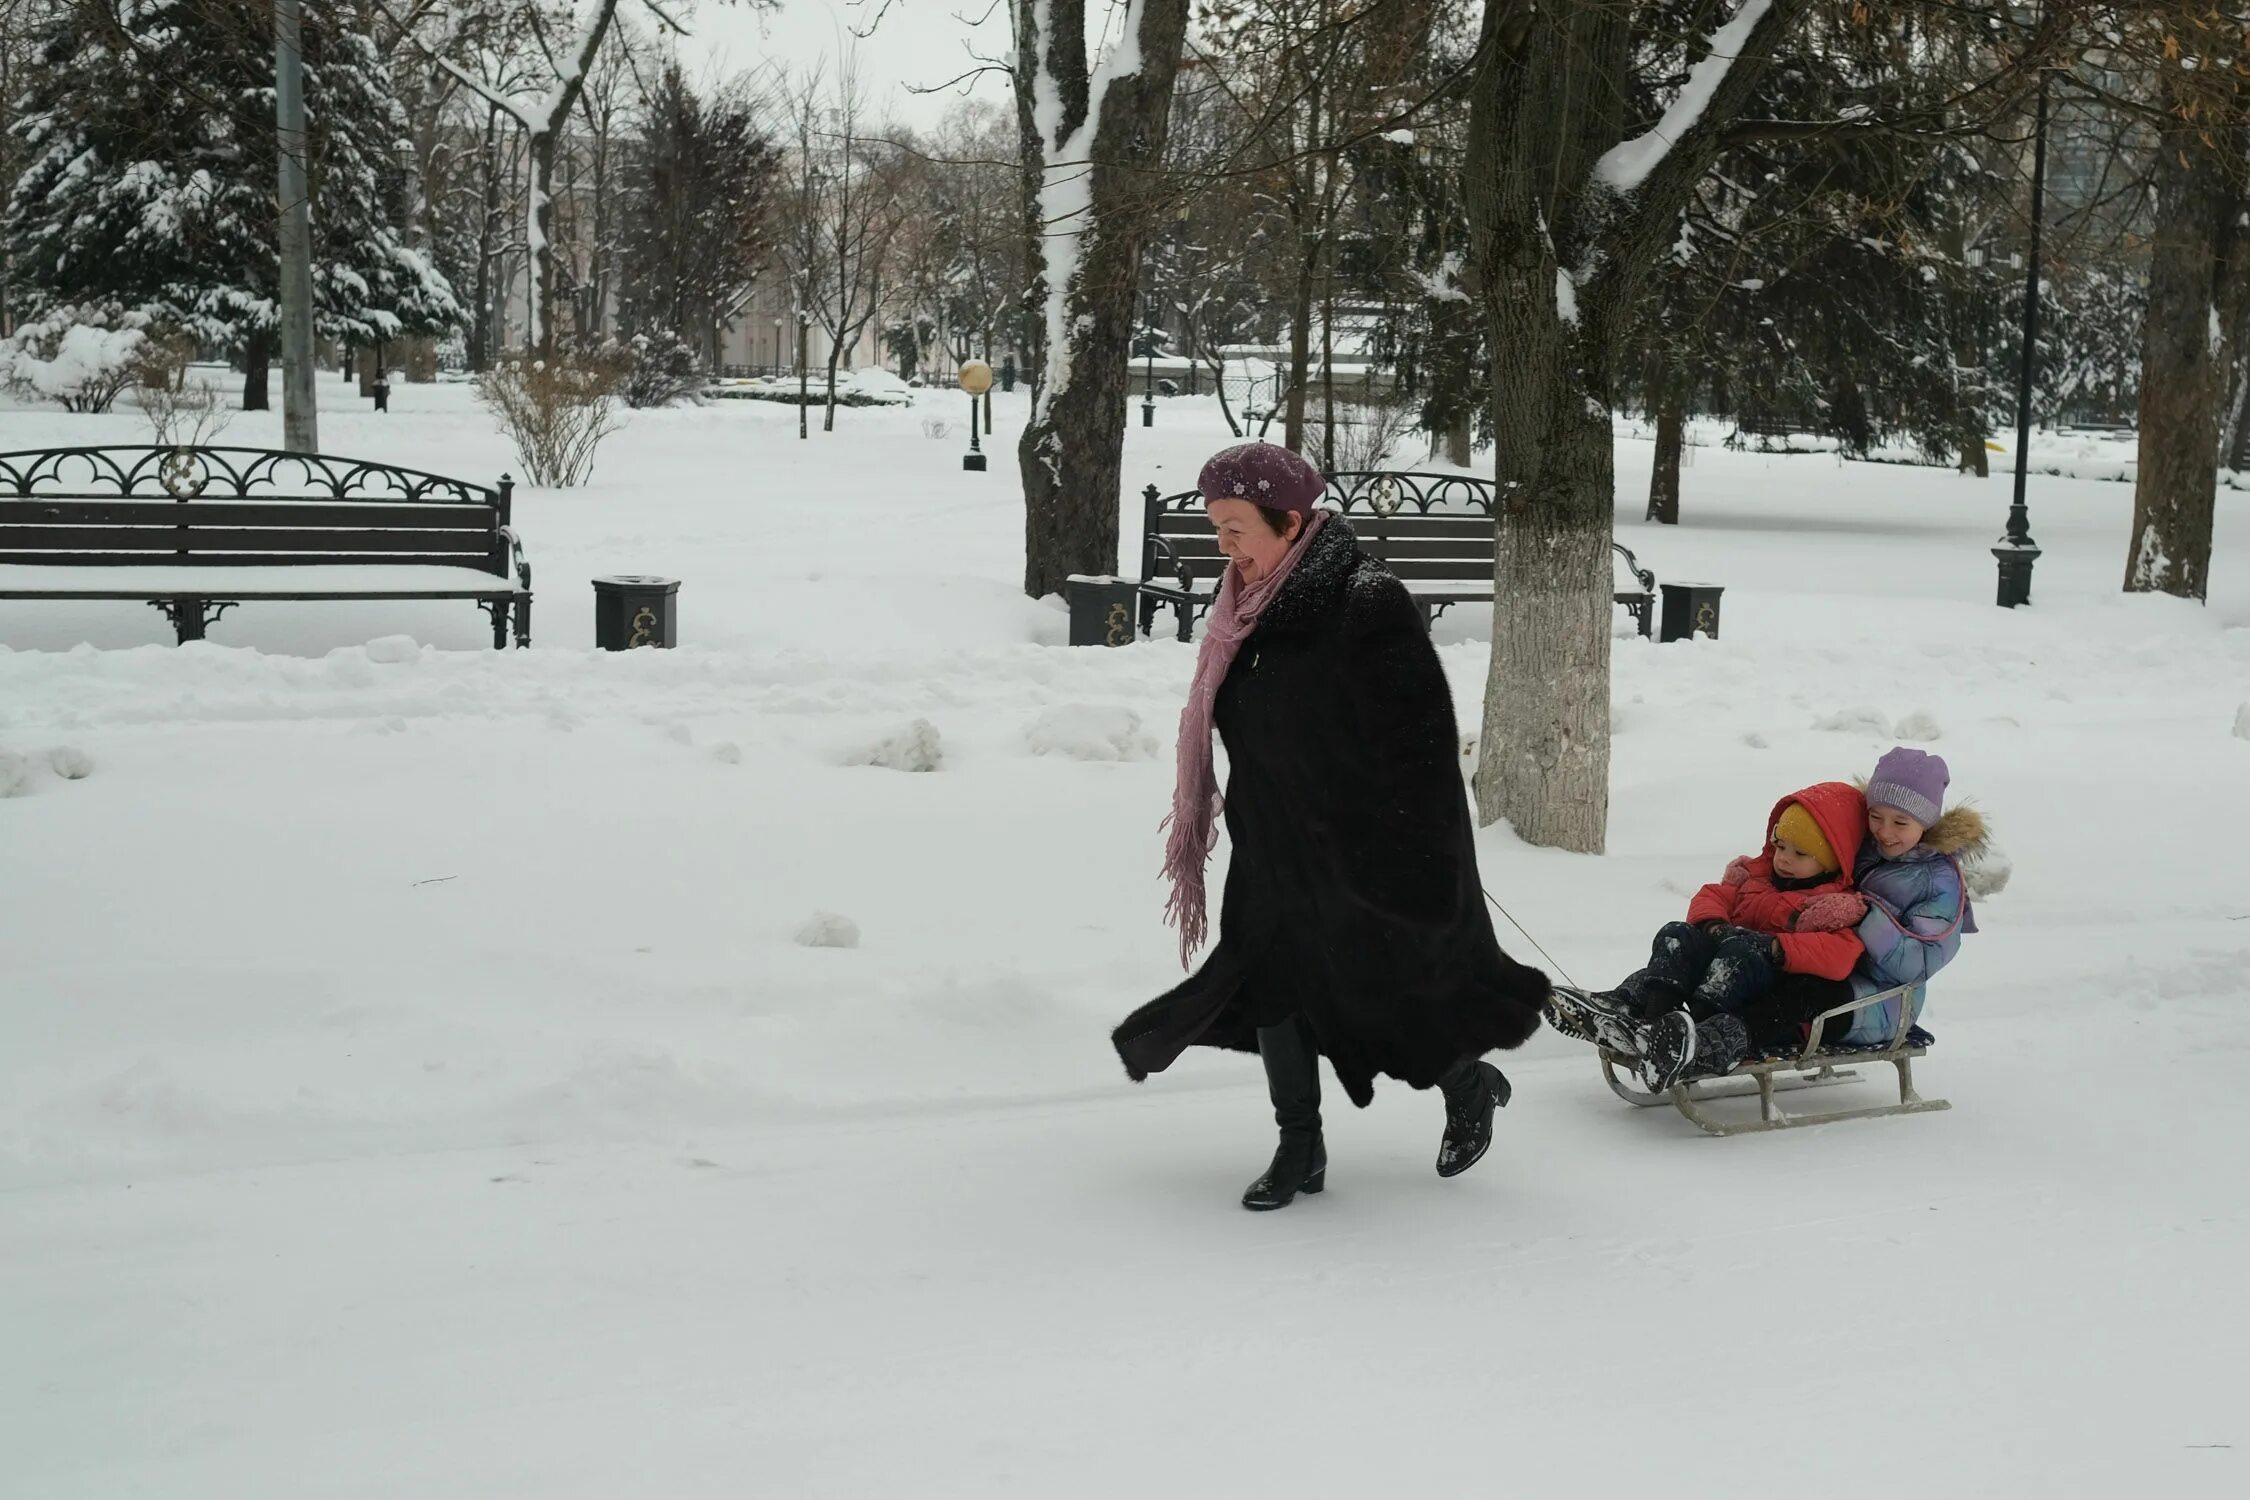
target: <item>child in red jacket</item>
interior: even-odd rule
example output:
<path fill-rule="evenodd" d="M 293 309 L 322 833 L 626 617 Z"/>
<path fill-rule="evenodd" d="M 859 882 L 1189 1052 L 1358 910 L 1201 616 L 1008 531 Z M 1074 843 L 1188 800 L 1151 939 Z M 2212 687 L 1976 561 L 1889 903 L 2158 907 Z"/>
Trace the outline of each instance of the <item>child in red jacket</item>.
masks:
<path fill-rule="evenodd" d="M 1792 974 L 1839 982 L 1850 975 L 1864 950 L 1856 929 L 1868 906 L 1854 890 L 1851 871 L 1866 830 L 1865 800 L 1855 786 L 1825 782 L 1782 799 L 1769 816 L 1765 851 L 1730 862 L 1721 881 L 1703 887 L 1691 901 L 1686 921 L 1666 925 L 1655 937 L 1649 964 L 1603 995 L 1558 990 L 1549 1011 L 1558 1029 L 1641 1057 L 1643 1079 L 1653 1090 L 1668 1088 L 1701 1059 L 1700 1071 L 1725 1071 L 1749 1048 L 1750 1035 L 1741 1015 Z"/>

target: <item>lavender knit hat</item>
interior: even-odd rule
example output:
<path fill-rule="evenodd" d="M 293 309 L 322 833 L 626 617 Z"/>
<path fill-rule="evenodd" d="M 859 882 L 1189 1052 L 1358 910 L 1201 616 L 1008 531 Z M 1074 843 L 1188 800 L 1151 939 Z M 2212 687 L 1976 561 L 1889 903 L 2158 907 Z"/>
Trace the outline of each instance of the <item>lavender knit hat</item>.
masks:
<path fill-rule="evenodd" d="M 1199 474 L 1198 489 L 1207 500 L 1243 499 L 1265 508 L 1309 515 L 1325 492 L 1325 482 L 1318 469 L 1303 457 L 1280 445 L 1254 440 L 1221 450 L 1207 461 Z"/>
<path fill-rule="evenodd" d="M 1927 828 L 1937 823 L 1943 811 L 1945 795 L 1949 785 L 1949 769 L 1941 756 L 1905 747 L 1894 747 L 1880 758 L 1864 792 L 1868 806 L 1895 809 Z"/>

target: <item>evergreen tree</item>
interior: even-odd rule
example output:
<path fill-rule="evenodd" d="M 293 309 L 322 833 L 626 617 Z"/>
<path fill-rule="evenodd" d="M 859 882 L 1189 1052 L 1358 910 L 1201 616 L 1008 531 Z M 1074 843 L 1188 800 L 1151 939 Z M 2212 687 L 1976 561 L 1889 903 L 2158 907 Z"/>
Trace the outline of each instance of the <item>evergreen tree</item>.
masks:
<path fill-rule="evenodd" d="M 667 66 L 649 95 L 643 131 L 629 149 L 619 255 L 624 331 L 662 330 L 681 335 L 714 359 L 721 333 L 734 321 L 768 252 L 769 207 L 775 194 L 780 157 L 760 127 L 750 101 L 736 93 L 702 97 L 688 84 L 676 62 Z"/>
<path fill-rule="evenodd" d="M 271 8 L 251 0 L 121 0 L 112 8 L 70 7 L 46 30 L 11 130 L 27 163 L 9 197 L 3 229 L 27 300 L 36 304 L 114 302 L 161 326 L 247 353 L 255 405 L 279 320 L 276 135 L 272 99 L 273 45 Z M 447 281 L 398 232 L 406 122 L 382 56 L 350 7 L 315 7 L 304 18 L 306 90 L 310 137 L 316 331 L 364 344 L 451 328 L 464 316 Z"/>

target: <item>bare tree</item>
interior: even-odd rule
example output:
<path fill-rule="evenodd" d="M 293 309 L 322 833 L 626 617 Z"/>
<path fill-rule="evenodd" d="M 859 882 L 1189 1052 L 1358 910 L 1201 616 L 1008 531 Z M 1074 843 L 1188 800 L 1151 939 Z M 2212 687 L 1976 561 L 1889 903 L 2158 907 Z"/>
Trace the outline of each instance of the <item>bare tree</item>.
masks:
<path fill-rule="evenodd" d="M 800 309 L 827 337 L 825 432 L 834 430 L 838 374 L 845 353 L 859 341 L 882 308 L 896 239 L 907 209 L 901 153 L 884 132 L 869 126 L 866 94 L 855 60 L 848 55 L 835 71 L 832 92 L 826 65 L 816 66 L 798 83 L 791 106 L 798 181 L 790 198 L 793 221 L 781 238 L 783 255 L 797 290 Z"/>

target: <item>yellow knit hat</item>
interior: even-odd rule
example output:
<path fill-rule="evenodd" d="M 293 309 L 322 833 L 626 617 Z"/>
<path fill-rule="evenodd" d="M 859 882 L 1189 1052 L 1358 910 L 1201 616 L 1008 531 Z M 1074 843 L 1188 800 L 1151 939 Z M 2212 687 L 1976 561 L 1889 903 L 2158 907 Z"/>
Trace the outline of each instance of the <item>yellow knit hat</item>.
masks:
<path fill-rule="evenodd" d="M 1775 824 L 1774 836 L 1814 859 L 1825 873 L 1840 870 L 1840 863 L 1814 817 L 1800 803 L 1792 802 L 1784 810 Z"/>

